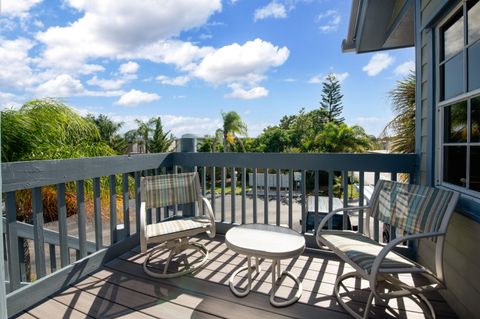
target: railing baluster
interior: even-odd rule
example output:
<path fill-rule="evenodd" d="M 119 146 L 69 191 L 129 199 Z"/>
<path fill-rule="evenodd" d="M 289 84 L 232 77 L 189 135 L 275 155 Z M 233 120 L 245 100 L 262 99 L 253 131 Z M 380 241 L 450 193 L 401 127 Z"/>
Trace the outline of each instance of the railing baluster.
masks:
<path fill-rule="evenodd" d="M 95 233 L 96 251 L 102 249 L 103 245 L 103 238 L 102 223 L 101 200 L 100 178 L 96 176 L 93 180 L 94 205 L 94 215 L 95 229 Z"/>
<path fill-rule="evenodd" d="M 302 169 L 301 174 L 301 185 L 302 197 L 301 201 L 302 221 L 302 233 L 306 233 L 307 215 L 307 211 L 306 206 L 307 202 L 306 191 L 306 171 Z"/>
<path fill-rule="evenodd" d="M 7 224 L 6 230 L 8 237 L 8 262 L 10 285 L 10 292 L 20 288 L 21 277 L 19 263 L 20 262 L 19 253 L 18 238 L 16 226 L 16 203 L 15 192 L 8 192 L 6 195 Z"/>
<path fill-rule="evenodd" d="M 159 207 L 158 206 L 155 210 L 155 217 L 156 215 L 155 222 L 157 223 L 161 221 L 161 208 Z M 156 176 L 161 174 L 161 170 L 159 166 L 158 168 L 155 169 L 155 174 Z"/>
<path fill-rule="evenodd" d="M 178 205 L 176 204 L 174 204 L 173 207 L 173 215 L 176 216 L 177 216 L 178 209 Z M 179 169 L 178 165 L 174 165 L 173 169 L 173 173 L 178 175 Z M 183 212 L 182 213 L 183 215 Z"/>
<path fill-rule="evenodd" d="M 236 222 L 236 201 L 235 203 L 236 197 L 235 195 L 236 191 L 236 174 L 235 167 L 232 167 L 231 174 L 231 222 L 232 224 Z"/>
<path fill-rule="evenodd" d="M 116 212 L 117 206 L 116 185 L 116 176 L 114 175 L 110 175 L 109 178 L 109 184 L 110 206 L 110 243 L 112 244 L 117 242 L 116 229 L 117 219 Z"/>
<path fill-rule="evenodd" d="M 389 239 L 390 241 L 396 238 L 396 227 L 391 225 L 390 226 L 390 237 Z M 393 181 L 397 181 L 397 173 L 393 172 L 391 174 L 391 180 Z"/>
<path fill-rule="evenodd" d="M 279 226 L 280 224 L 281 213 L 280 198 L 280 192 L 281 188 L 280 177 L 281 170 L 277 168 L 276 173 L 276 225 Z"/>
<path fill-rule="evenodd" d="M 86 219 L 85 210 L 84 187 L 84 180 L 80 180 L 76 182 L 77 194 L 76 193 L 77 206 L 77 217 L 78 227 L 79 249 L 79 259 L 83 258 L 87 256 L 86 241 Z"/>
<path fill-rule="evenodd" d="M 241 215 L 242 224 L 245 224 L 246 222 L 246 168 L 242 168 L 242 182 L 241 180 L 242 186 L 242 217 Z"/>
<path fill-rule="evenodd" d="M 291 230 L 293 227 L 293 181 L 294 173 L 293 169 L 290 169 L 289 172 L 289 199 L 288 218 L 288 225 Z"/>
<path fill-rule="evenodd" d="M 342 171 L 342 176 L 343 196 L 343 208 L 348 207 L 348 171 Z M 343 228 L 344 230 L 347 229 L 348 217 L 348 213 L 344 211 L 343 214 Z"/>
<path fill-rule="evenodd" d="M 269 215 L 268 217 L 269 211 L 268 207 L 269 201 L 269 189 L 268 172 L 268 168 L 265 168 L 264 171 L 264 223 L 267 224 L 269 223 Z"/>
<path fill-rule="evenodd" d="M 359 206 L 363 206 L 365 205 L 364 198 L 364 172 L 362 171 L 360 172 L 359 173 Z M 358 221 L 358 229 L 360 233 L 363 233 L 364 227 L 364 210 L 360 210 L 359 212 Z M 367 215 L 366 219 L 368 220 L 369 217 Z"/>
<path fill-rule="evenodd" d="M 146 224 L 148 225 L 152 224 L 153 217 L 152 214 L 152 208 L 147 208 L 146 211 Z M 144 170 L 144 175 L 145 177 L 150 176 L 150 174 L 149 170 Z M 141 175 L 141 172 L 140 173 Z"/>
<path fill-rule="evenodd" d="M 252 202 L 253 208 L 252 206 L 253 212 L 253 223 L 257 223 L 257 182 L 257 168 L 254 168 L 253 171 L 253 190 L 252 188 L 253 194 L 253 204 Z"/>
<path fill-rule="evenodd" d="M 46 274 L 45 254 L 44 227 L 43 206 L 41 189 L 40 187 L 36 187 L 32 189 L 32 207 L 34 231 L 34 242 L 35 260 L 36 272 L 37 278 L 43 278 Z"/>
<path fill-rule="evenodd" d="M 129 186 L 128 173 L 124 173 L 123 175 L 122 173 L 122 186 L 123 208 L 123 216 L 124 228 L 125 236 L 130 236 L 130 228 L 129 207 Z"/>
<path fill-rule="evenodd" d="M 202 170 L 202 196 L 204 196 L 205 198 L 206 192 L 206 168 L 204 165 L 201 170 Z"/>
<path fill-rule="evenodd" d="M 226 169 L 225 167 L 221 167 L 221 221 L 224 222 L 225 220 L 225 195 L 226 173 Z"/>
<path fill-rule="evenodd" d="M 379 222 L 378 220 L 374 220 L 374 240 L 378 242 L 379 240 Z M 380 174 L 377 170 L 374 175 L 374 180 L 375 184 L 376 184 L 380 177 Z"/>
<path fill-rule="evenodd" d="M 329 171 L 328 174 L 328 195 L 329 199 L 328 204 L 329 212 L 333 211 L 333 195 L 334 197 L 333 191 L 334 177 L 334 173 L 333 171 Z M 328 222 L 328 229 L 332 229 L 333 227 L 333 219 L 331 218 Z"/>
<path fill-rule="evenodd" d="M 55 272 L 57 270 L 56 253 L 55 245 L 53 244 L 49 244 L 49 253 L 50 265 L 50 269 L 51 273 Z"/>
<path fill-rule="evenodd" d="M 140 221 L 141 195 L 140 182 L 141 172 L 137 171 L 135 172 L 134 173 L 135 195 L 135 201 L 136 223 L 136 233 L 139 234 L 140 232 Z"/>
<path fill-rule="evenodd" d="M 168 218 L 169 216 L 169 207 L 167 206 L 165 207 L 164 208 L 164 218 Z M 164 167 L 162 169 L 162 174 L 165 174 L 163 175 L 167 174 L 167 169 L 168 168 Z"/>
<path fill-rule="evenodd" d="M 215 198 L 216 192 L 215 188 L 216 184 L 216 170 L 214 166 L 212 167 L 211 168 L 211 202 L 212 210 L 215 216 L 216 211 L 216 207 L 215 203 L 216 199 Z"/>
<path fill-rule="evenodd" d="M 69 250 L 67 244 L 67 235 L 68 237 L 67 228 L 67 215 L 65 197 L 65 184 L 60 182 L 57 186 L 57 192 L 58 214 L 59 237 L 60 239 L 60 250 L 61 268 L 65 267 L 70 264 L 70 259 Z"/>
<path fill-rule="evenodd" d="M 314 231 L 316 230 L 318 226 L 320 221 L 318 220 L 319 208 L 319 171 L 315 169 L 314 176 Z M 308 202 L 308 196 L 307 198 L 307 204 Z M 307 208 L 310 210 L 311 208 L 312 207 Z"/>

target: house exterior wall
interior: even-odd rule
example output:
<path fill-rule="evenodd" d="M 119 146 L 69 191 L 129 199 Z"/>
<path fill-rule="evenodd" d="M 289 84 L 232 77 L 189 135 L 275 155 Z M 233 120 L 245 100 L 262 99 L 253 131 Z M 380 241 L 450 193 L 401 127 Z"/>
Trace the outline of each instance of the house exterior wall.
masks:
<path fill-rule="evenodd" d="M 415 3 L 417 8 L 416 19 L 416 29 L 417 34 L 416 45 L 417 85 L 417 114 L 420 118 L 417 122 L 420 126 L 417 135 L 418 142 L 417 149 L 420 155 L 418 179 L 420 183 L 429 185 L 434 183 L 435 161 L 435 81 L 435 39 L 434 30 L 429 28 L 429 20 L 438 18 L 447 12 L 458 1 L 430 0 L 419 0 Z M 444 259 L 445 280 L 447 288 L 441 293 L 460 318 L 480 318 L 480 250 L 479 246 L 480 240 L 480 224 L 472 219 L 456 211 L 453 216 L 447 232 Z M 418 256 L 420 262 L 432 266 L 434 262 L 434 252 L 431 241 L 425 240 L 419 243 Z"/>

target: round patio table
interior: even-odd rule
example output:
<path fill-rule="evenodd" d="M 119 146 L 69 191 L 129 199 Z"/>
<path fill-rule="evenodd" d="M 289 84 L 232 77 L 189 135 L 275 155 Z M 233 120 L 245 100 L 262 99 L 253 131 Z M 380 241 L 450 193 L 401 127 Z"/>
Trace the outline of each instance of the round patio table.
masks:
<path fill-rule="evenodd" d="M 232 292 L 237 296 L 242 297 L 248 295 L 251 289 L 252 277 L 252 271 L 255 270 L 257 274 L 261 271 L 258 265 L 258 258 L 272 259 L 271 269 L 272 275 L 272 288 L 270 296 L 270 301 L 273 306 L 282 307 L 292 304 L 300 298 L 303 289 L 302 284 L 298 278 L 290 272 L 286 271 L 281 272 L 281 260 L 298 257 L 305 250 L 305 240 L 302 235 L 288 228 L 273 225 L 263 224 L 245 224 L 233 228 L 227 231 L 225 240 L 227 247 L 240 254 L 246 255 L 248 264 L 237 270 L 231 275 L 229 284 Z M 275 295 L 278 287 L 281 281 L 284 276 L 288 276 L 296 282 L 298 289 L 294 297 L 284 301 L 275 301 Z M 243 291 L 239 291 L 234 284 L 235 277 L 241 272 L 247 270 L 247 275 L 248 281 L 247 288 Z M 252 266 L 251 257 L 255 257 L 256 265 Z"/>

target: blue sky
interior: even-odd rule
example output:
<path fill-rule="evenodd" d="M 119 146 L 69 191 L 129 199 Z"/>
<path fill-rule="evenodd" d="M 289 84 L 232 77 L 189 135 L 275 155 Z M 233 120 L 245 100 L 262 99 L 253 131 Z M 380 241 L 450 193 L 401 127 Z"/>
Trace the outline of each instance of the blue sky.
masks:
<path fill-rule="evenodd" d="M 186 133 L 211 134 L 221 125 L 221 111 L 236 110 L 247 123 L 250 137 L 258 135 L 266 126 L 276 124 L 283 115 L 294 114 L 303 106 L 308 110 L 318 107 L 321 94 L 321 82 L 327 73 L 334 72 L 342 82 L 344 116 L 349 125 L 360 124 L 368 133 L 377 135 L 392 116 L 387 94 L 414 66 L 414 53 L 412 48 L 371 54 L 341 53 L 340 45 L 347 33 L 351 2 L 344 0 L 277 0 L 273 1 L 231 0 L 13 0 L 0 0 L 0 107 L 17 107 L 29 99 L 40 97 L 59 97 L 82 113 L 106 114 L 116 120 L 125 122 L 124 130 L 133 128 L 133 120 L 161 116 L 165 127 L 178 136 Z"/>

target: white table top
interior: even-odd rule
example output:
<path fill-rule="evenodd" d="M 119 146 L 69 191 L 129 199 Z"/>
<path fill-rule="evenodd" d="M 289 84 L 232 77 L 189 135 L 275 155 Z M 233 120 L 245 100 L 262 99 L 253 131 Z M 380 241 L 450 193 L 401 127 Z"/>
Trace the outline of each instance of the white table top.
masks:
<path fill-rule="evenodd" d="M 261 224 L 245 224 L 233 228 L 226 232 L 226 246 L 238 253 L 251 256 L 275 259 L 284 259 L 296 257 L 304 251 L 305 245 L 305 238 L 300 234 L 295 231 L 288 228 L 273 225 Z"/>

